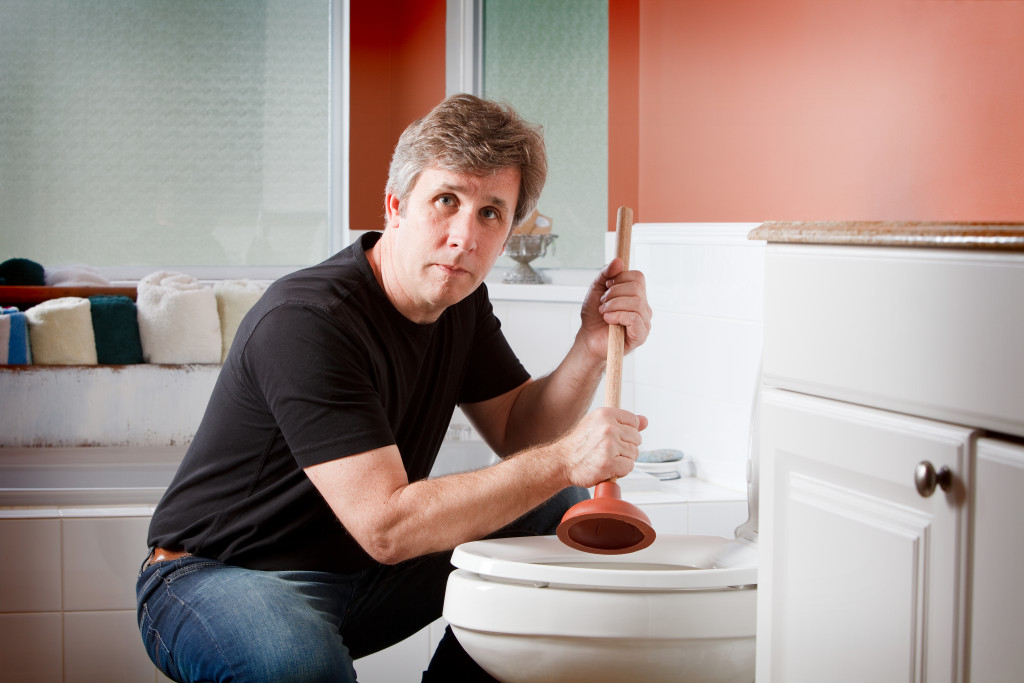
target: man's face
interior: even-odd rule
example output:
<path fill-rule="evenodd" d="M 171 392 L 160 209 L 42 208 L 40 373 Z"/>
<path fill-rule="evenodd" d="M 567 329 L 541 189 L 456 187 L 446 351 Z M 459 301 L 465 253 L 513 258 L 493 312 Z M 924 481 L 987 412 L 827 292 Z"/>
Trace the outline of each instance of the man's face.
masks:
<path fill-rule="evenodd" d="M 390 274 L 396 278 L 389 288 L 403 312 L 412 319 L 423 321 L 436 319 L 444 309 L 465 298 L 479 286 L 501 253 L 510 231 L 519 191 L 520 175 L 518 169 L 508 168 L 483 177 L 461 174 L 432 167 L 423 171 L 404 205 L 392 194 L 386 198 L 387 226 L 397 247 L 390 260 Z"/>

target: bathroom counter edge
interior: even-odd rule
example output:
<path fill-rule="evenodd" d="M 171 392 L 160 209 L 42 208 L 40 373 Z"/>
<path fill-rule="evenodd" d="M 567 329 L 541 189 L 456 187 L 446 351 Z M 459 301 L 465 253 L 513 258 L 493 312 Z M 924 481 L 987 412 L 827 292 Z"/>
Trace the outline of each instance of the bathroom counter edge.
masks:
<path fill-rule="evenodd" d="M 763 223 L 748 234 L 748 239 L 778 243 L 947 248 L 1024 251 L 1024 224 L 971 222 L 951 223 L 925 222 L 817 221 L 802 222 L 790 221 L 772 221 Z"/>

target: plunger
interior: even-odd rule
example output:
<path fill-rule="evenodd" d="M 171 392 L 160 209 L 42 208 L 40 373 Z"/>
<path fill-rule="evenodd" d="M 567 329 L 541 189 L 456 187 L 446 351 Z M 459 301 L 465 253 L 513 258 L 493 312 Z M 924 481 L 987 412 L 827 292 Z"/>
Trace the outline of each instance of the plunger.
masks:
<path fill-rule="evenodd" d="M 601 554 L 623 554 L 638 551 L 652 544 L 656 535 L 647 515 L 636 506 L 621 499 L 621 489 L 614 477 L 596 485 L 593 498 L 578 503 L 566 511 L 556 531 L 558 538 L 570 547 L 587 552 Z M 606 375 L 605 406 L 618 408 L 620 404 L 625 327 L 613 324 L 609 329 Z M 628 269 L 632 221 L 632 209 L 620 206 L 617 215 L 617 255 Z"/>

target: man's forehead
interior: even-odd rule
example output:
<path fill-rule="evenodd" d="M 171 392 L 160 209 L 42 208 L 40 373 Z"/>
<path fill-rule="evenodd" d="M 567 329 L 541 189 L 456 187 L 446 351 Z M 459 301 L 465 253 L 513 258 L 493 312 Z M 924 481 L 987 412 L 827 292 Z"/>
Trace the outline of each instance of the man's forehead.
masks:
<path fill-rule="evenodd" d="M 418 179 L 416 185 L 431 191 L 448 191 L 456 193 L 472 193 L 478 188 L 482 189 L 485 195 L 489 195 L 488 201 L 505 206 L 515 202 L 518 197 L 518 187 L 520 179 L 519 169 L 512 167 L 503 168 L 491 173 L 477 175 L 458 172 L 436 167 L 430 167 L 424 171 Z"/>

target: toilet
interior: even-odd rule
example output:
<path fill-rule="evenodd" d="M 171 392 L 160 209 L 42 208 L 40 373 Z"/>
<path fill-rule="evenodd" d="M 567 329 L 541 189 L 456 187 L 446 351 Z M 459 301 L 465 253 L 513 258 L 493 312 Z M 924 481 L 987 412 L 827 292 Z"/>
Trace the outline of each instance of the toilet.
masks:
<path fill-rule="evenodd" d="M 659 534 L 652 545 L 637 552 L 620 555 L 597 555 L 570 548 L 553 536 L 482 540 L 459 545 L 455 550 L 442 613 L 466 652 L 501 683 L 620 683 L 627 680 L 649 683 L 753 683 L 755 675 L 758 467 L 756 442 L 758 405 L 756 394 L 748 453 L 748 520 L 729 537 Z"/>
<path fill-rule="evenodd" d="M 706 536 L 662 535 L 650 547 L 632 554 L 600 557 L 566 547 L 555 537 L 530 537 L 471 542 L 457 548 L 452 561 L 457 568 L 449 578 L 443 613 L 464 649 L 490 674 L 504 683 L 589 681 L 595 683 L 699 681 L 703 683 L 751 683 L 754 679 L 757 561 L 716 568 L 717 557 L 734 552 L 748 554 L 745 541 Z"/>

